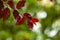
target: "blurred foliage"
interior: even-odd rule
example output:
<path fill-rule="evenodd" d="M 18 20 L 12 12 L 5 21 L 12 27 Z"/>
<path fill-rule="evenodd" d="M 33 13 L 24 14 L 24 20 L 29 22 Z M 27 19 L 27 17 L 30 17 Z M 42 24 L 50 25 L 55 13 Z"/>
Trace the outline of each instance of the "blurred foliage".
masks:
<path fill-rule="evenodd" d="M 40 5 L 39 6 L 37 0 L 26 0 L 26 4 L 27 8 L 26 11 L 22 11 L 24 10 L 22 8 L 18 10 L 20 14 L 23 14 L 25 12 L 31 12 L 31 13 L 35 14 L 35 16 L 37 15 L 34 13 L 36 13 L 42 10 L 47 12 L 47 18 L 45 19 L 38 19 L 42 21 L 40 22 L 42 25 L 41 31 L 42 33 L 42 39 L 45 40 L 48 38 L 50 38 L 52 40 L 60 40 L 60 30 L 58 33 L 55 37 L 51 38 L 49 37 L 45 34 L 44 33 L 45 30 L 48 26 L 51 30 L 52 29 L 52 25 L 55 20 L 60 19 L 60 4 L 55 3 L 53 6 L 48 8 L 44 6 Z M 6 38 L 8 38 L 12 36 L 13 39 L 16 40 L 36 40 L 37 36 L 38 35 L 34 32 L 30 31 L 27 25 L 26 24 L 26 23 L 23 24 L 18 26 L 16 25 L 15 24 L 16 20 L 14 18 L 12 13 L 12 9 L 10 7 L 10 11 L 11 11 L 9 19 L 4 22 L 3 22 L 1 18 L 0 20 L 0 40 L 6 40 Z M 17 2 L 20 0 L 14 0 L 14 3 L 17 4 Z"/>

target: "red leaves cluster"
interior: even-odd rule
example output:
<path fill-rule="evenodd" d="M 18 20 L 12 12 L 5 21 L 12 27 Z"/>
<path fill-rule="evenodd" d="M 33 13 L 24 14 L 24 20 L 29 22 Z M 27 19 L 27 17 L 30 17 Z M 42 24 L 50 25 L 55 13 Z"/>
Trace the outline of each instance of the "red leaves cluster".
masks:
<path fill-rule="evenodd" d="M 9 18 L 10 14 L 10 12 L 9 8 L 5 8 L 5 9 L 0 11 L 0 18 L 4 19 L 2 20 L 4 21 Z"/>
<path fill-rule="evenodd" d="M 13 1 L 9 0 L 7 3 L 11 8 L 15 9 L 15 8 L 19 9 L 25 5 L 26 0 L 22 0 L 18 2 L 16 6 L 15 5 Z"/>
<path fill-rule="evenodd" d="M 39 21 L 38 20 L 37 18 L 32 18 L 32 16 L 28 13 L 24 13 L 24 17 L 27 19 L 27 23 L 30 29 L 34 28 L 33 27 L 33 24 L 37 24 L 35 23 Z"/>
<path fill-rule="evenodd" d="M 3 4 L 4 0 L 0 0 L 0 18 L 2 18 L 4 20 L 8 19 L 10 15 L 10 11 L 9 8 L 4 8 L 4 4 Z M 15 5 L 13 0 L 8 0 L 7 4 L 15 11 L 13 13 L 16 20 L 16 17 L 20 18 L 19 14 L 17 14 L 18 13 L 17 10 L 15 10 Z M 25 0 L 24 1 L 23 0 L 22 1 L 20 1 L 17 3 L 16 7 L 18 9 L 24 6 L 25 3 Z M 17 16 L 15 17 L 15 16 Z M 17 13 L 16 12 L 17 12 Z M 18 16 L 19 16 L 19 17 Z M 20 20 L 20 19 L 19 20 Z"/>
<path fill-rule="evenodd" d="M 19 9 L 22 8 L 25 4 L 26 0 L 22 0 L 18 2 L 16 6 L 15 5 L 13 0 L 9 0 L 7 3 L 9 6 L 10 7 L 13 9 L 13 15 L 16 21 L 16 25 L 20 25 L 24 23 L 26 19 L 27 20 L 27 24 L 31 30 L 33 26 L 33 24 L 34 24 L 39 21 L 37 20 L 39 19 L 33 18 L 32 17 L 29 13 L 24 13 L 23 16 L 18 14 L 20 13 L 15 9 Z M 9 18 L 10 14 L 10 11 L 8 7 L 6 8 L 4 8 L 3 1 L 0 0 L 0 18 L 4 19 L 2 20 L 4 21 Z"/>
<path fill-rule="evenodd" d="M 31 30 L 33 28 L 33 24 L 34 24 L 39 21 L 38 20 L 37 18 L 32 18 L 32 16 L 28 13 L 24 13 L 22 17 L 20 16 L 18 11 L 16 10 L 14 10 L 13 14 L 15 19 L 17 20 L 16 23 L 16 25 L 20 25 L 24 23 L 25 21 L 26 20 L 27 20 L 27 24 Z"/>
<path fill-rule="evenodd" d="M 22 17 L 20 16 L 18 11 L 16 10 L 14 10 L 13 13 L 14 17 L 17 21 L 16 24 L 19 25 L 23 24 L 24 22 L 24 17 Z"/>
<path fill-rule="evenodd" d="M 7 3 L 13 10 L 13 15 L 16 20 L 16 25 L 20 25 L 23 24 L 25 19 L 24 18 L 23 16 L 22 18 L 19 14 L 19 12 L 15 9 L 18 9 L 22 8 L 25 4 L 26 0 L 22 0 L 18 2 L 16 6 L 15 6 L 14 2 L 9 0 Z"/>

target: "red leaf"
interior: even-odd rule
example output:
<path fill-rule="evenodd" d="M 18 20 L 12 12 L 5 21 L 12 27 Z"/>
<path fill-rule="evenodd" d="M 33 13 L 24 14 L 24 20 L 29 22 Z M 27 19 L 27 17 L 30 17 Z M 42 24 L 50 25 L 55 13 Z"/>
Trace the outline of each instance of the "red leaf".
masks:
<path fill-rule="evenodd" d="M 13 1 L 8 1 L 7 4 L 13 9 L 15 9 L 15 6 Z"/>
<path fill-rule="evenodd" d="M 22 1 L 24 0 L 20 1 L 19 1 L 16 6 L 17 9 L 19 9 L 24 6 L 26 1 Z"/>
<path fill-rule="evenodd" d="M 1 19 L 3 15 L 3 11 L 1 10 L 0 10 L 0 17 Z"/>
<path fill-rule="evenodd" d="M 21 18 L 21 20 L 17 20 L 16 25 L 20 25 L 24 23 L 25 22 L 25 18 L 23 18 L 25 17 Z"/>
<path fill-rule="evenodd" d="M 23 14 L 26 19 L 28 20 L 32 20 L 32 18 L 30 14 L 29 13 L 25 13 Z"/>
<path fill-rule="evenodd" d="M 28 24 L 30 31 L 33 27 L 33 23 L 30 21 L 28 21 Z"/>
<path fill-rule="evenodd" d="M 32 23 L 36 24 L 34 23 L 38 22 L 38 19 L 36 18 L 32 18 Z"/>
<path fill-rule="evenodd" d="M 10 12 L 9 8 L 5 8 L 4 10 L 3 17 L 3 21 L 4 21 L 9 18 L 10 14 Z"/>
<path fill-rule="evenodd" d="M 21 18 L 18 11 L 16 10 L 14 10 L 13 13 L 14 17 L 16 20 L 20 20 Z"/>
<path fill-rule="evenodd" d="M 2 10 L 4 8 L 3 1 L 0 0 L 0 10 Z"/>
<path fill-rule="evenodd" d="M 32 16 L 28 13 L 24 13 L 23 15 L 26 17 Z"/>

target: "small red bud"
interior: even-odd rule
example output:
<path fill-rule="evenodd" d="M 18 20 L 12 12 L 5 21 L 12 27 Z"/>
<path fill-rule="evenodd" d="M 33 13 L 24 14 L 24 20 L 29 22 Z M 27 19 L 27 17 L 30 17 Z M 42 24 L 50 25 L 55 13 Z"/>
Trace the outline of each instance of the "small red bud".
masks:
<path fill-rule="evenodd" d="M 38 19 L 36 18 L 32 18 L 32 23 L 36 24 L 34 23 L 38 22 Z"/>

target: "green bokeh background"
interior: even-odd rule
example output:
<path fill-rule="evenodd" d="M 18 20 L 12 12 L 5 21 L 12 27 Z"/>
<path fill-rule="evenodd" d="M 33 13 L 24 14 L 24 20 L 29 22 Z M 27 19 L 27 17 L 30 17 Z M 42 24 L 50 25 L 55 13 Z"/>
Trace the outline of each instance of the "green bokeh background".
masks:
<path fill-rule="evenodd" d="M 48 37 L 44 32 L 47 27 L 51 30 L 52 30 L 52 29 L 51 25 L 54 24 L 52 23 L 58 19 L 60 19 L 60 4 L 58 4 L 55 0 L 55 4 L 51 7 L 47 7 L 40 5 L 39 6 L 37 0 L 26 0 L 25 6 L 26 4 L 27 8 L 25 11 L 23 10 L 23 6 L 22 8 L 18 10 L 21 15 L 23 15 L 24 11 L 25 12 L 31 13 L 29 14 L 33 14 L 32 18 L 33 17 L 36 17 L 37 12 L 42 11 L 46 11 L 47 13 L 47 18 L 43 19 L 38 19 L 42 21 L 39 22 L 42 24 L 41 30 L 40 28 L 41 32 L 40 30 L 41 34 L 40 36 L 43 38 L 41 39 L 44 40 L 45 40 L 49 38 L 51 40 L 60 40 L 60 30 L 58 32 L 56 35 L 57 36 L 52 37 Z M 12 12 L 13 14 L 13 11 L 10 7 L 10 16 L 7 20 L 3 22 L 1 18 L 0 21 L 0 40 L 7 40 L 8 38 L 12 38 L 12 40 L 36 40 L 37 36 L 37 33 L 34 32 L 29 30 L 29 28 L 26 22 L 24 24 L 17 26 L 19 25 L 15 25 L 16 21 L 14 18 Z M 14 0 L 14 3 L 17 4 L 18 2 L 18 0 Z M 6 4 L 5 7 L 7 7 Z M 60 26 L 58 27 L 60 28 Z M 57 6 L 57 7 L 56 8 L 56 6 Z M 41 36 L 41 35 L 42 35 L 43 36 Z"/>

